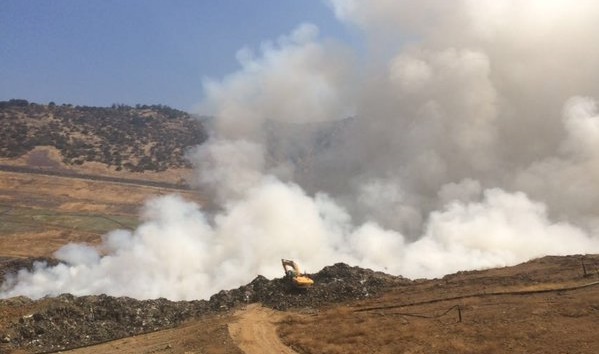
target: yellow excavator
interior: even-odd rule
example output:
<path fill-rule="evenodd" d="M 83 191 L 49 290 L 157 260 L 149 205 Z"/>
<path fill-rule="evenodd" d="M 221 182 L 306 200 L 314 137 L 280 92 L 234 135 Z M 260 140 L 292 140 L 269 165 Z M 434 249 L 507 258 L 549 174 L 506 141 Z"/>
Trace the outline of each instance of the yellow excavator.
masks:
<path fill-rule="evenodd" d="M 310 287 L 314 284 L 313 280 L 307 276 L 301 273 L 299 266 L 295 261 L 290 260 L 282 259 L 282 265 L 284 269 L 286 278 L 288 278 L 294 287 L 302 289 Z"/>

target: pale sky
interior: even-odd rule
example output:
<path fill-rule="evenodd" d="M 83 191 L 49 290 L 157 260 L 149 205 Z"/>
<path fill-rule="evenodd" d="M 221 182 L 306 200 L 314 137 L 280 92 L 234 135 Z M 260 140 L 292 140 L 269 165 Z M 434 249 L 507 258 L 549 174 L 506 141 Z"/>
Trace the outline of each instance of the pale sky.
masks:
<path fill-rule="evenodd" d="M 355 35 L 335 19 L 334 13 L 324 0 L 263 0 L 259 1 L 225 0 L 211 1 L 173 0 L 3 0 L 0 12 L 0 100 L 20 98 L 39 103 L 71 103 L 76 105 L 105 106 L 115 103 L 134 104 L 164 104 L 184 110 L 192 110 L 202 98 L 202 78 L 219 78 L 239 68 L 235 55 L 241 47 L 259 48 L 261 42 L 288 33 L 302 23 L 309 22 L 318 26 L 322 37 L 334 37 L 345 42 L 355 41 Z"/>

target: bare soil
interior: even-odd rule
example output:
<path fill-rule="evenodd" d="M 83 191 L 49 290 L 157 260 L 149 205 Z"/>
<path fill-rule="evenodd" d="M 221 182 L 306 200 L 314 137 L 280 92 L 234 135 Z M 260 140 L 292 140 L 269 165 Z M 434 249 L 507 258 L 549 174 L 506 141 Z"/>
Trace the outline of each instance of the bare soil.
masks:
<path fill-rule="evenodd" d="M 277 333 L 276 323 L 283 317 L 283 313 L 256 304 L 252 304 L 246 308 L 240 310 L 235 313 L 234 320 L 228 324 L 228 328 L 229 334 L 233 340 L 244 353 L 283 354 L 292 354 L 297 353 L 289 347 L 282 343 Z"/>
<path fill-rule="evenodd" d="M 119 228 L 133 228 L 137 223 L 139 210 L 147 199 L 176 192 L 186 199 L 202 203 L 203 199 L 197 192 L 130 184 L 65 177 L 0 171 L 0 257 L 31 257 L 50 256 L 59 248 L 69 242 L 81 242 L 93 244 L 100 242 L 101 236 L 107 232 Z"/>

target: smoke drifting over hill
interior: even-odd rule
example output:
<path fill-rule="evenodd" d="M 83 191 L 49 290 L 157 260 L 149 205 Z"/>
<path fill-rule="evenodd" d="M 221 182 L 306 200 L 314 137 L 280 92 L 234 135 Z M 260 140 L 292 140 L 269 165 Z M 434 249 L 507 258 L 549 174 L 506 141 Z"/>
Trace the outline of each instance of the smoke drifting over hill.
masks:
<path fill-rule="evenodd" d="M 33 272 L 22 271 L 3 285 L 1 297 L 21 294 L 33 297 L 69 292 L 76 294 L 103 293 L 147 298 L 194 299 L 246 282 L 257 274 L 280 275 L 278 258 L 295 258 L 311 270 L 339 261 L 412 277 L 433 277 L 465 269 L 510 265 L 546 254 L 599 253 L 599 109 L 599 43 L 595 37 L 599 30 L 599 4 L 595 1 L 536 0 L 520 1 L 381 1 L 331 0 L 330 4 L 339 20 L 363 30 L 368 53 L 358 55 L 336 40 L 320 38 L 316 27 L 308 23 L 272 42 L 264 42 L 256 55 L 246 48 L 239 52 L 240 70 L 220 80 L 206 81 L 203 108 L 216 116 L 212 138 L 188 154 L 198 170 L 197 183 L 213 192 L 222 209 L 209 216 L 196 205 L 172 196 L 154 200 L 145 207 L 145 223 L 133 232 L 116 231 L 107 235 L 100 251 L 83 245 L 67 245 L 56 254 L 68 264 L 51 267 L 40 266 Z M 264 126 L 269 122 L 292 124 L 338 121 L 349 116 L 356 117 L 332 137 L 327 147 L 316 150 L 304 164 L 270 159 Z"/>

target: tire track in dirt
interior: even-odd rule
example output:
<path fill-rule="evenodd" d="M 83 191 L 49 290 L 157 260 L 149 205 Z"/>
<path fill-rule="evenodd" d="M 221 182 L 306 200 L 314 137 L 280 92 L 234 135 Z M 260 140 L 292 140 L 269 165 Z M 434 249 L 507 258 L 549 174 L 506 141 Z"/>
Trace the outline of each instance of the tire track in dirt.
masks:
<path fill-rule="evenodd" d="M 276 327 L 275 323 L 283 317 L 282 313 L 263 307 L 258 304 L 253 304 L 235 313 L 236 321 L 229 324 L 228 329 L 230 335 L 233 340 L 244 353 L 249 354 L 298 354 L 282 343 L 276 332 Z"/>

